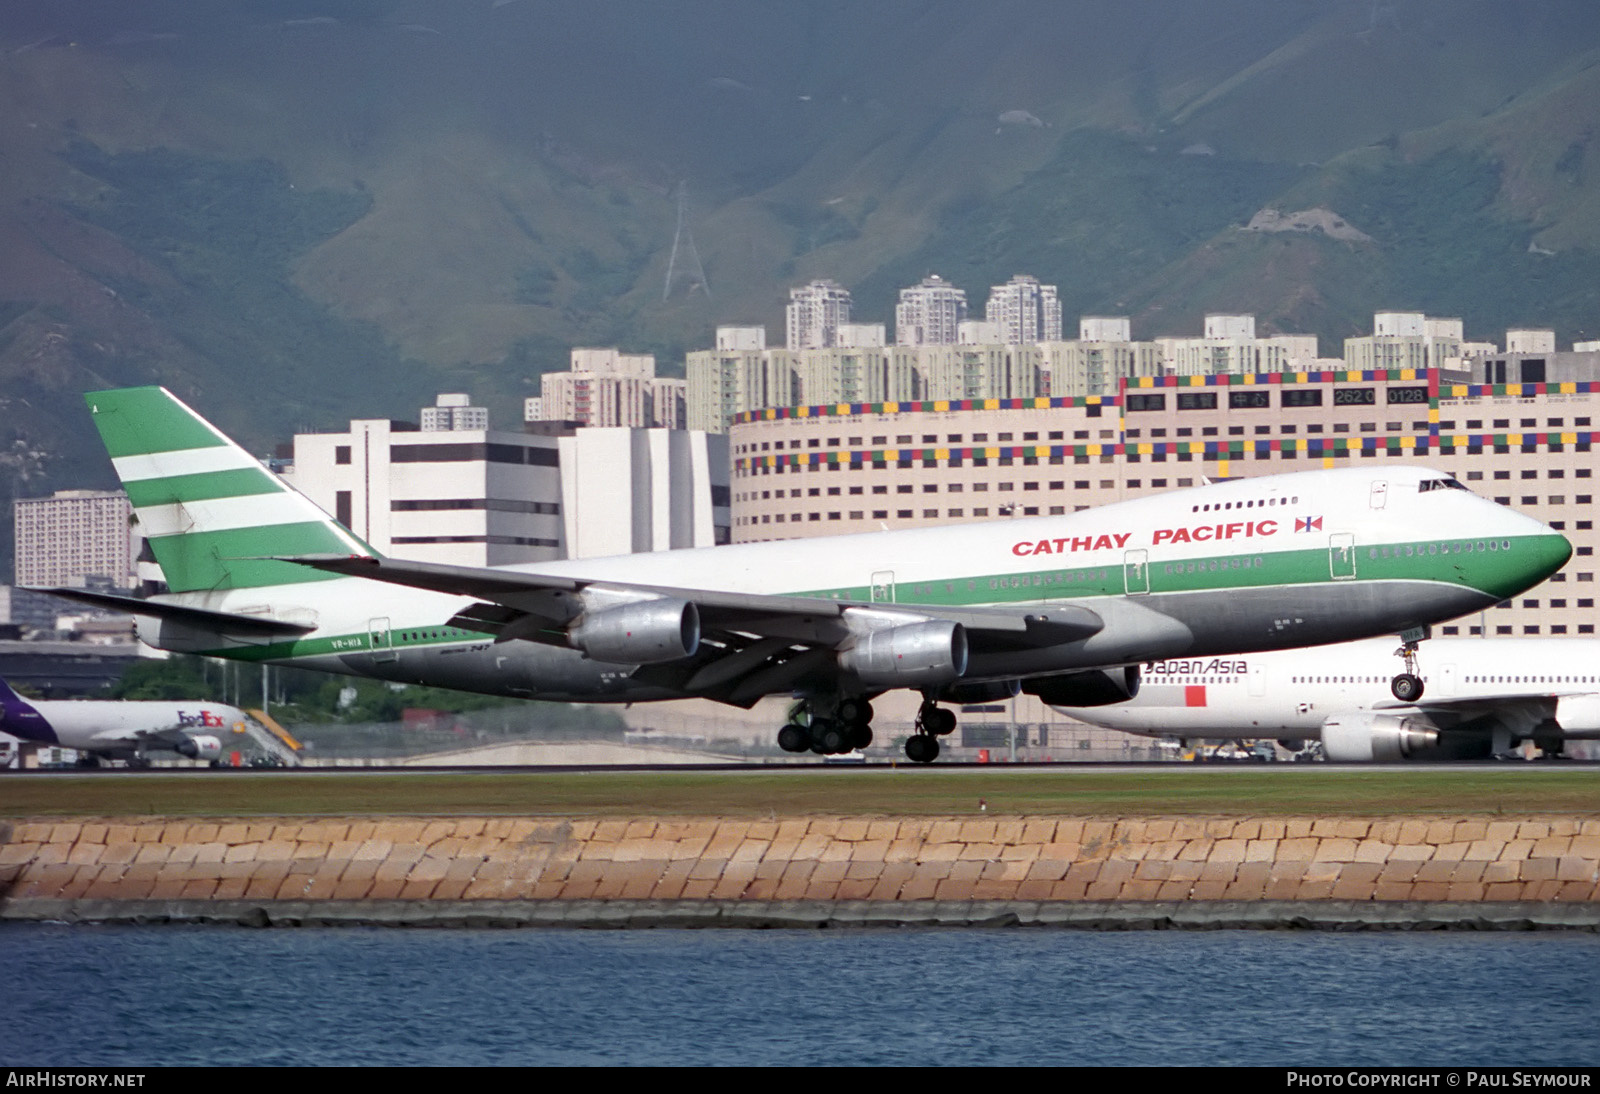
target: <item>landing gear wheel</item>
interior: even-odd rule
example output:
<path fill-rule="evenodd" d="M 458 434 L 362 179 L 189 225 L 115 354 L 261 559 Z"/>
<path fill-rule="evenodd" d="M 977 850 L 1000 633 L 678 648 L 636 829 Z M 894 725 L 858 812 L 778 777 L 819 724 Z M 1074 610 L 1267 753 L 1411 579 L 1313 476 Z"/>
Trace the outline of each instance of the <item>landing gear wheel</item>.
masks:
<path fill-rule="evenodd" d="M 849 751 L 851 739 L 853 735 L 851 728 L 833 720 L 825 719 L 813 720 L 812 733 L 824 754 L 836 755 Z"/>
<path fill-rule="evenodd" d="M 926 697 L 918 712 L 915 727 L 918 733 L 935 737 L 947 735 L 953 731 L 957 723 L 956 715 L 951 711 L 941 707 L 930 697 Z"/>
<path fill-rule="evenodd" d="M 1415 702 L 1421 698 L 1424 692 L 1424 684 L 1420 677 L 1412 673 L 1408 672 L 1396 675 L 1391 682 L 1391 692 L 1396 699 L 1402 702 L 1410 703 Z"/>
<path fill-rule="evenodd" d="M 870 702 L 863 698 L 846 698 L 840 700 L 835 711 L 840 722 L 850 725 L 867 725 L 871 722 L 873 715 L 873 710 Z"/>
<path fill-rule="evenodd" d="M 1404 661 L 1404 671 L 1391 679 L 1391 692 L 1396 699 L 1402 702 L 1415 702 L 1423 696 L 1424 686 L 1418 665 L 1417 655 L 1420 639 L 1427 636 L 1427 631 L 1425 630 L 1408 632 L 1402 636 L 1402 645 L 1396 652 Z"/>
<path fill-rule="evenodd" d="M 810 736 L 806 728 L 790 722 L 781 728 L 778 735 L 778 743 L 780 748 L 786 752 L 797 753 L 808 751 L 811 745 Z"/>
<path fill-rule="evenodd" d="M 852 725 L 851 747 L 856 750 L 863 750 L 869 747 L 873 740 L 873 734 L 870 726 L 863 724 Z"/>
<path fill-rule="evenodd" d="M 908 738 L 905 745 L 905 751 L 908 758 L 912 762 L 924 764 L 933 762 L 939 756 L 940 748 L 938 740 L 931 735 L 918 733 Z"/>

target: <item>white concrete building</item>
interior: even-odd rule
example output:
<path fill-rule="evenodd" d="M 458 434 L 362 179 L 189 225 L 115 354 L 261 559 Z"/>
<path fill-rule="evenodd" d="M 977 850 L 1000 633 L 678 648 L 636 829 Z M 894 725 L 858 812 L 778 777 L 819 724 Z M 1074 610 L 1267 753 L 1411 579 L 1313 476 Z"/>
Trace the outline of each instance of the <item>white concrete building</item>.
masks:
<path fill-rule="evenodd" d="M 715 349 L 727 351 L 760 351 L 766 349 L 766 332 L 764 326 L 718 326 L 716 330 Z"/>
<path fill-rule="evenodd" d="M 1507 354 L 1522 354 L 1553 353 L 1557 351 L 1554 330 L 1532 329 L 1512 329 L 1507 331 L 1506 350 Z"/>
<path fill-rule="evenodd" d="M 656 429 L 588 428 L 559 438 L 563 521 L 567 558 L 587 558 L 646 551 L 709 546 L 729 542 L 728 451 L 726 437 L 698 431 Z"/>
<path fill-rule="evenodd" d="M 1017 275 L 1004 285 L 992 286 L 986 307 L 985 318 L 1000 325 L 1001 337 L 997 340 L 1006 344 L 1019 344 L 1062 340 L 1062 319 L 1057 287 L 1053 285 L 1041 285 L 1036 278 L 1026 275 Z"/>
<path fill-rule="evenodd" d="M 481 430 L 422 431 L 388 419 L 352 420 L 348 432 L 295 435 L 293 470 L 285 478 L 380 553 L 413 560 L 464 565 L 485 566 L 552 560 L 563 556 L 558 439 L 561 428 L 553 426 L 538 434 Z"/>
<path fill-rule="evenodd" d="M 1114 343 L 1131 341 L 1131 320 L 1127 317 L 1084 316 L 1080 318 L 1079 342 L 1101 342 Z"/>
<path fill-rule="evenodd" d="M 849 291 L 832 280 L 817 280 L 790 290 L 791 303 L 786 308 L 787 346 L 791 351 L 835 346 L 838 327 L 851 322 L 851 297 Z"/>
<path fill-rule="evenodd" d="M 952 344 L 957 342 L 960 324 L 967 318 L 966 294 L 937 275 L 930 275 L 918 285 L 900 290 L 895 319 L 896 345 Z"/>
<path fill-rule="evenodd" d="M 838 325 L 835 344 L 838 348 L 862 349 L 881 349 L 887 347 L 885 324 L 877 323 L 852 323 Z"/>
<path fill-rule="evenodd" d="M 958 324 L 957 343 L 963 345 L 984 345 L 1003 344 L 1004 340 L 1001 323 L 985 320 L 969 319 Z"/>
<path fill-rule="evenodd" d="M 380 419 L 351 421 L 348 432 L 296 435 L 293 466 L 283 477 L 377 550 L 396 557 L 455 565 L 491 566 L 714 544 L 729 539 L 726 440 L 683 429 L 610 427 L 572 428 L 569 423 L 529 422 L 522 433 L 461 429 L 424 432 L 409 424 Z"/>

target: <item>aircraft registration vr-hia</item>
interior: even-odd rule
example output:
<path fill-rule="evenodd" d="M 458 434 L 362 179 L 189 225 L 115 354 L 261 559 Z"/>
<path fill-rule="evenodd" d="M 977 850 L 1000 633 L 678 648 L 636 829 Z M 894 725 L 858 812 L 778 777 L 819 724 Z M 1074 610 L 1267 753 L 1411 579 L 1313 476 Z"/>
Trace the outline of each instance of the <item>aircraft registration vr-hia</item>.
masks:
<path fill-rule="evenodd" d="M 1143 665 L 1143 686 L 1137 698 L 1113 707 L 1057 709 L 1083 721 L 1144 736 L 1196 739 L 1277 738 L 1291 748 L 1306 739 L 1321 739 L 1326 759 L 1342 762 L 1473 759 L 1507 754 L 1527 740 L 1548 754 L 1559 754 L 1567 740 L 1600 740 L 1600 640 L 1580 638 L 1438 638 L 1429 641 L 1426 697 L 1407 703 L 1392 696 L 1386 666 L 1393 663 L 1394 641 L 1377 639 L 1310 649 L 1217 658 L 1174 658 Z"/>
<path fill-rule="evenodd" d="M 839 752 L 870 744 L 871 698 L 892 689 L 915 689 L 924 697 L 906 756 L 931 762 L 956 718 L 942 703 L 981 702 L 1028 691 L 1055 705 L 1114 702 L 1134 695 L 1143 661 L 1301 646 L 1406 631 L 1485 608 L 1542 581 L 1567 561 L 1572 546 L 1548 526 L 1475 496 L 1441 473 L 1413 467 L 1348 468 L 1238 480 L 1058 516 L 489 568 L 420 563 L 381 556 L 164 389 L 147 387 L 89 393 L 85 399 L 165 580 L 167 591 L 144 600 L 68 589 L 52 592 L 134 614 L 142 640 L 157 648 L 495 694 L 571 702 L 629 702 L 699 697 L 745 707 L 776 693 L 800 698 L 777 740 L 786 751 Z"/>
<path fill-rule="evenodd" d="M 171 751 L 188 758 L 215 761 L 223 755 L 225 734 L 245 732 L 246 715 L 242 710 L 222 704 L 200 701 L 34 700 L 23 698 L 0 679 L 0 731 L 27 742 L 73 749 L 95 758 L 124 759 L 137 766 L 146 762 L 149 751 Z"/>

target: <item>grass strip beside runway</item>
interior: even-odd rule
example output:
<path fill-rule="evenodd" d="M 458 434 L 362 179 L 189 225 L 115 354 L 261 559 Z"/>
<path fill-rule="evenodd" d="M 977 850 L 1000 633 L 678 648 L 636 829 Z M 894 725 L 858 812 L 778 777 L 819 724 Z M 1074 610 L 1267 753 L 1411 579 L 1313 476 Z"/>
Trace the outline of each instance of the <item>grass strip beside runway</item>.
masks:
<path fill-rule="evenodd" d="M 695 815 L 705 816 L 870 815 L 1110 816 L 1114 815 L 1301 816 L 1332 813 L 1341 816 L 1600 814 L 1600 768 L 1496 766 L 1470 770 L 1252 768 L 1221 771 L 1044 771 L 1012 768 L 945 770 L 908 769 L 654 772 L 264 773 L 221 772 L 0 776 L 0 817 L 93 816 L 558 816 Z"/>

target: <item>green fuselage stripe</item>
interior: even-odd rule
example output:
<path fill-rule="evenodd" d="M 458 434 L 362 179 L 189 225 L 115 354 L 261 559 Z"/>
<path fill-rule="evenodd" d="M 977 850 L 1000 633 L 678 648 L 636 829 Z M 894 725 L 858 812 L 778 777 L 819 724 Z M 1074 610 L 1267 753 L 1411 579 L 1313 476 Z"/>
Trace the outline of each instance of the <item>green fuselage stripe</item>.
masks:
<path fill-rule="evenodd" d="M 1516 537 L 1491 541 L 1471 541 L 1471 552 L 1462 539 L 1393 545 L 1356 545 L 1349 558 L 1336 558 L 1323 536 L 1321 546 L 1292 551 L 1246 552 L 1146 563 L 1146 575 L 1129 574 L 1126 561 L 1109 559 L 1092 567 L 1050 568 L 939 581 L 899 582 L 892 597 L 898 602 L 936 606 L 962 606 L 1127 594 L 1130 589 L 1147 590 L 1152 595 L 1258 587 L 1302 585 L 1362 580 L 1432 581 L 1474 588 L 1499 600 L 1523 590 L 1534 550 L 1553 559 L 1564 557 L 1569 546 L 1561 536 Z M 869 585 L 789 593 L 834 600 L 869 601 L 875 591 Z M 1471 565 L 1472 581 L 1467 578 L 1452 562 Z"/>
<path fill-rule="evenodd" d="M 286 492 L 286 487 L 261 466 L 132 481 L 124 485 L 132 506 L 137 508 L 176 503 Z"/>
<path fill-rule="evenodd" d="M 1358 546 L 1354 553 L 1355 577 L 1333 578 L 1333 563 L 1328 546 L 1291 551 L 1228 554 L 1181 561 L 1165 559 L 1146 565 L 1150 596 L 1221 592 L 1247 588 L 1320 586 L 1377 581 L 1446 584 L 1473 589 L 1496 601 L 1516 594 L 1524 586 L 1535 551 L 1549 559 L 1564 558 L 1569 547 L 1564 537 L 1550 535 L 1510 537 L 1510 549 L 1478 551 L 1454 553 L 1458 540 L 1392 545 L 1386 558 L 1383 546 Z M 1126 594 L 1128 586 L 1123 563 L 1108 561 L 1105 565 L 898 583 L 894 599 L 907 606 L 960 607 L 1055 600 L 1072 601 Z M 370 635 L 364 632 L 213 651 L 215 655 L 246 661 L 279 660 L 371 651 Z M 449 629 L 440 621 L 424 626 L 397 625 L 389 632 L 394 650 L 491 640 L 491 636 Z M 869 603 L 871 586 L 776 594 Z M 1452 566 L 1440 566 L 1441 554 L 1428 551 L 1451 545 L 1450 559 L 1470 559 L 1474 580 L 1469 582 Z"/>

